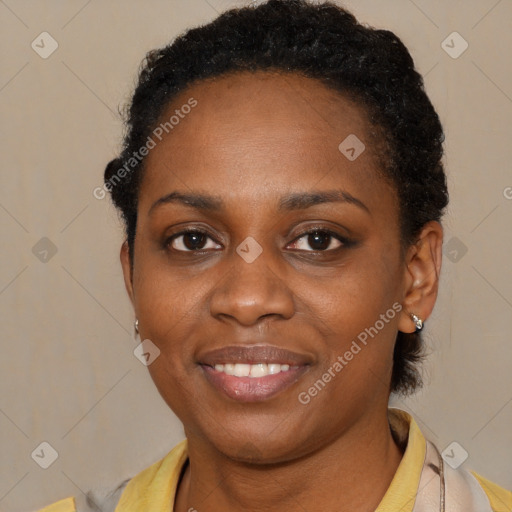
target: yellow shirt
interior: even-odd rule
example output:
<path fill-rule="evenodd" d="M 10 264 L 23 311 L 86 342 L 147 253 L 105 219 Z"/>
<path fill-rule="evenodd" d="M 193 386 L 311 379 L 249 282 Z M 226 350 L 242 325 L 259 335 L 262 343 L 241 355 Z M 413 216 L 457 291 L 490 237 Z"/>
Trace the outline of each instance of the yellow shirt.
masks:
<path fill-rule="evenodd" d="M 180 473 L 187 459 L 187 440 L 184 440 L 171 450 L 165 457 L 144 470 L 131 479 L 123 492 L 114 512 L 172 512 Z M 426 441 L 414 419 L 404 411 L 390 408 L 390 415 L 408 425 L 407 446 L 396 473 L 376 512 L 412 512 L 415 501 L 426 452 Z M 493 512 L 512 512 L 512 493 L 474 473 L 473 474 L 488 497 Z M 82 512 L 76 508 L 75 499 L 71 497 L 60 501 L 42 509 L 38 512 Z"/>

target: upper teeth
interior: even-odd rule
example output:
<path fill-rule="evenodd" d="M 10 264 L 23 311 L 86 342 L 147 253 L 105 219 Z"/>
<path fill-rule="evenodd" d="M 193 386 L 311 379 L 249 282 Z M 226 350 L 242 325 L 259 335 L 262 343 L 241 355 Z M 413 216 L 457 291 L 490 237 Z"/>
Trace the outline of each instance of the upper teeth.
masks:
<path fill-rule="evenodd" d="M 289 371 L 290 365 L 286 364 L 268 364 L 264 363 L 252 364 L 245 364 L 241 363 L 233 364 L 216 364 L 214 370 L 238 377 L 263 377 L 267 375 L 276 374 L 282 372 Z"/>

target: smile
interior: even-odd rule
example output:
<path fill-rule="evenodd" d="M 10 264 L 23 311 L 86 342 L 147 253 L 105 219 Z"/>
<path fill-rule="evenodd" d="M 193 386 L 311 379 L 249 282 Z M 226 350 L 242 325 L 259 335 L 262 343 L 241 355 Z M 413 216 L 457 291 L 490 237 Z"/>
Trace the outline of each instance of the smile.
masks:
<path fill-rule="evenodd" d="M 212 386 L 215 391 L 225 397 L 238 402 L 261 402 L 269 399 L 291 387 L 308 370 L 310 366 L 291 366 L 287 364 L 229 364 L 215 365 L 222 368 L 222 372 L 208 365 L 201 365 L 207 382 Z M 239 375 L 226 373 L 226 366 L 231 370 Z"/>
<path fill-rule="evenodd" d="M 312 362 L 311 356 L 270 345 L 227 345 L 199 355 L 198 362 L 208 383 L 215 392 L 226 398 L 239 402 L 261 402 L 269 399 L 291 387 L 302 375 L 308 371 Z"/>

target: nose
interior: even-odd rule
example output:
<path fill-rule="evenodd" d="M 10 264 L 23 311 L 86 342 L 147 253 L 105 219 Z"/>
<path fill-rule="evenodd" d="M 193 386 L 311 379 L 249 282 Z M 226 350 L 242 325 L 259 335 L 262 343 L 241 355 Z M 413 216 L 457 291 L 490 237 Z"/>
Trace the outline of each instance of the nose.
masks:
<path fill-rule="evenodd" d="M 294 313 L 294 303 L 292 294 L 286 282 L 286 270 L 273 262 L 268 250 L 264 250 L 255 261 L 247 262 L 234 250 L 229 262 L 230 270 L 222 280 L 218 282 L 210 298 L 210 312 L 213 317 L 223 320 L 229 319 L 245 326 L 255 325 L 263 318 L 274 316 L 284 319 L 290 319 Z"/>

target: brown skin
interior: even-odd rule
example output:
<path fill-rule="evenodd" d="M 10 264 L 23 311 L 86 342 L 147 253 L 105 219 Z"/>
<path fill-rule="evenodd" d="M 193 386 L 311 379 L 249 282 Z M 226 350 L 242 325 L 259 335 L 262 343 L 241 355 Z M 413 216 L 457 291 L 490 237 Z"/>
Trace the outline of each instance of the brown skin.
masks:
<path fill-rule="evenodd" d="M 178 488 L 175 511 L 183 512 L 193 507 L 200 512 L 218 511 L 273 510 L 374 511 L 386 491 L 403 455 L 391 437 L 387 416 L 393 349 L 397 331 L 414 332 L 409 312 L 428 319 L 436 299 L 441 261 L 442 227 L 435 221 L 424 226 L 418 243 L 401 252 L 396 190 L 379 173 L 362 108 L 316 81 L 292 74 L 257 73 L 232 75 L 192 85 L 170 104 L 166 119 L 192 96 L 199 104 L 148 154 L 138 202 L 138 221 L 132 274 L 127 245 L 123 243 L 121 257 L 126 286 L 135 310 L 142 339 L 151 339 L 162 353 L 148 368 L 160 394 L 184 424 L 189 446 L 189 464 Z M 264 402 L 237 403 L 210 386 L 197 362 L 206 351 L 228 345 L 272 344 L 300 353 L 311 361 L 308 371 L 290 387 Z M 396 301 L 404 307 L 307 406 L 298 402 L 298 395 L 314 384 L 365 328 L 372 326 Z M 350 203 L 332 202 L 315 205 L 303 210 L 277 211 L 279 198 L 289 193 L 341 189 L 359 199 L 369 211 Z M 165 204 L 148 213 L 155 200 L 173 191 L 216 195 L 226 203 L 219 211 L 203 211 L 178 203 Z M 327 237 L 328 250 L 315 250 L 302 230 L 318 228 L 330 229 L 356 242 L 348 246 Z M 190 246 L 190 237 L 180 237 L 165 248 L 167 238 L 189 226 L 208 231 L 202 254 L 178 251 Z M 366 150 L 352 163 L 339 152 L 338 145 L 351 133 L 366 143 Z M 257 240 L 264 252 L 249 264 L 234 251 L 248 235 Z"/>

